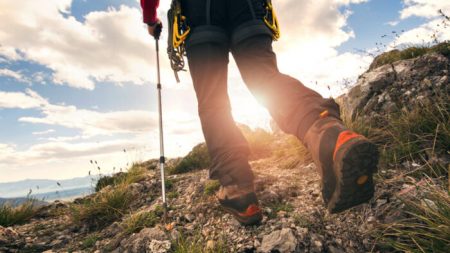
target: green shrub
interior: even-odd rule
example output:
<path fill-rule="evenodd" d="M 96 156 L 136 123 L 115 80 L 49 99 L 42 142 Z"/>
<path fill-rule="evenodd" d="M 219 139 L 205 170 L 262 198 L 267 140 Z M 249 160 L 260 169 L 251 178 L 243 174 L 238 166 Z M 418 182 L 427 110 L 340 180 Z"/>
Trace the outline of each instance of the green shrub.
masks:
<path fill-rule="evenodd" d="M 167 179 L 165 180 L 165 184 L 166 190 L 168 190 L 169 191 L 173 189 L 175 182 L 175 180 L 173 179 Z"/>
<path fill-rule="evenodd" d="M 164 214 L 164 207 L 160 205 L 156 205 L 153 211 L 157 216 L 163 216 Z"/>
<path fill-rule="evenodd" d="M 104 176 L 100 177 L 100 178 L 97 182 L 95 189 L 96 192 L 98 192 L 102 189 L 110 185 L 113 186 L 117 183 L 119 177 L 123 175 L 125 173 L 120 173 L 120 174 L 112 176 Z"/>
<path fill-rule="evenodd" d="M 444 43 L 440 43 L 430 48 L 430 52 L 440 53 L 441 54 L 447 57 L 450 57 L 450 42 L 442 42 Z"/>
<path fill-rule="evenodd" d="M 172 242 L 172 247 L 171 252 L 178 253 L 224 253 L 233 252 L 227 246 L 225 236 L 221 236 L 218 240 L 215 240 L 212 248 L 206 248 L 206 243 L 204 239 L 201 234 L 201 230 L 196 230 L 194 236 L 187 236 L 183 234 L 180 235 L 178 239 Z"/>
<path fill-rule="evenodd" d="M 170 191 L 172 192 L 167 193 L 167 197 L 170 199 L 174 199 L 179 197 L 179 193 L 175 191 Z"/>
<path fill-rule="evenodd" d="M 294 222 L 297 226 L 298 226 L 306 228 L 310 228 L 314 227 L 314 225 L 318 222 L 303 214 L 296 214 L 293 216 Z"/>
<path fill-rule="evenodd" d="M 209 180 L 205 183 L 204 190 L 204 194 L 209 196 L 212 195 L 219 190 L 220 186 L 221 186 L 219 181 L 215 180 Z"/>
<path fill-rule="evenodd" d="M 424 46 L 410 47 L 403 50 L 393 50 L 382 54 L 376 57 L 373 62 L 370 66 L 369 70 L 372 70 L 386 64 L 391 64 L 397 61 L 401 60 L 405 60 L 414 58 L 430 53 L 439 53 L 447 57 L 450 57 L 450 42 L 443 42 L 431 47 Z"/>
<path fill-rule="evenodd" d="M 121 184 L 129 184 L 141 181 L 144 178 L 147 171 L 145 168 L 146 167 L 141 164 L 133 164 L 131 168 L 126 172 L 121 172 L 111 176 L 102 176 L 98 181 L 95 188 L 95 191 L 98 192 L 102 189 L 109 185 L 113 186 Z"/>
<path fill-rule="evenodd" d="M 209 167 L 211 163 L 206 144 L 202 143 L 194 147 L 190 153 L 186 156 L 177 164 L 173 167 L 168 169 L 169 174 L 176 174 L 185 173 L 196 170 L 200 169 L 204 169 Z"/>
<path fill-rule="evenodd" d="M 147 173 L 147 169 L 143 166 L 140 164 L 133 164 L 133 166 L 126 172 L 125 177 L 118 183 L 122 183 L 128 185 L 134 183 L 136 183 L 142 181 Z"/>
<path fill-rule="evenodd" d="M 14 225 L 18 225 L 26 223 L 28 221 L 36 214 L 37 208 L 35 204 L 35 200 L 30 199 L 20 205 L 16 207 L 13 207 L 7 203 L 1 206 L 0 207 L 0 226 L 6 227 Z"/>
<path fill-rule="evenodd" d="M 189 239 L 183 236 L 182 236 L 172 243 L 172 248 L 173 248 L 172 252 L 177 253 L 200 253 L 204 252 L 202 243 L 199 238 L 193 239 Z"/>
<path fill-rule="evenodd" d="M 159 163 L 159 159 L 152 159 L 147 161 L 146 161 L 142 163 L 142 166 L 148 170 L 156 170 L 158 167 Z"/>
<path fill-rule="evenodd" d="M 71 205 L 71 217 L 75 224 L 87 224 L 92 229 L 98 229 L 110 224 L 112 222 L 117 220 L 122 217 L 129 207 L 132 200 L 132 196 L 125 184 L 121 184 L 108 191 L 98 193 L 91 198 L 84 199 L 82 202 Z"/>
<path fill-rule="evenodd" d="M 88 249 L 93 247 L 99 238 L 97 235 L 93 234 L 88 236 L 82 241 L 82 245 L 81 245 L 83 249 Z"/>
<path fill-rule="evenodd" d="M 138 232 L 144 228 L 148 227 L 152 227 L 156 225 L 160 218 L 155 211 L 151 212 L 145 212 L 139 213 L 132 215 L 127 219 L 125 220 L 124 225 L 124 229 L 126 234 L 138 233 Z"/>
<path fill-rule="evenodd" d="M 289 213 L 294 211 L 294 206 L 293 208 L 292 204 L 280 201 L 278 201 L 268 205 L 268 207 L 273 211 L 267 216 L 272 219 L 276 217 L 278 213 L 278 212 L 283 211 Z"/>

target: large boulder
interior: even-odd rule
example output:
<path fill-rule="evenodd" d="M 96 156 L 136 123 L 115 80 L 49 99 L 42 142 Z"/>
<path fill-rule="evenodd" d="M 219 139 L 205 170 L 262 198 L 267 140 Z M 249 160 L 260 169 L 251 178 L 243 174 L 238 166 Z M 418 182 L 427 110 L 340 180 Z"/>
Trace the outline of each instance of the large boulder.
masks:
<path fill-rule="evenodd" d="M 19 233 L 14 230 L 11 228 L 7 228 L 0 226 L 0 252 L 4 252 L 4 251 L 8 252 L 8 250 L 16 248 L 19 248 L 25 244 L 24 240 L 20 237 Z"/>
<path fill-rule="evenodd" d="M 417 58 L 395 62 L 391 64 L 384 65 L 369 71 L 360 76 L 356 84 L 348 93 L 337 98 L 337 101 L 340 105 L 344 116 L 353 119 L 357 116 L 365 118 L 375 119 L 380 116 L 401 110 L 410 110 L 417 103 L 422 103 L 426 101 L 433 101 L 441 96 L 448 96 L 449 92 L 449 78 L 450 62 L 448 58 L 443 55 L 436 53 L 430 53 Z"/>
<path fill-rule="evenodd" d="M 164 231 L 157 227 L 152 228 L 146 228 L 142 230 L 138 233 L 132 235 L 121 242 L 120 248 L 119 252 L 124 251 L 134 253 L 146 253 L 144 252 L 153 253 L 161 253 L 168 252 L 171 247 L 171 243 L 168 236 L 164 232 Z"/>
<path fill-rule="evenodd" d="M 296 248 L 297 244 L 297 240 L 293 233 L 291 229 L 287 228 L 282 228 L 284 229 L 274 231 L 271 233 L 263 237 L 261 247 L 257 250 L 260 252 L 274 252 L 272 251 L 281 252 L 294 252 Z"/>

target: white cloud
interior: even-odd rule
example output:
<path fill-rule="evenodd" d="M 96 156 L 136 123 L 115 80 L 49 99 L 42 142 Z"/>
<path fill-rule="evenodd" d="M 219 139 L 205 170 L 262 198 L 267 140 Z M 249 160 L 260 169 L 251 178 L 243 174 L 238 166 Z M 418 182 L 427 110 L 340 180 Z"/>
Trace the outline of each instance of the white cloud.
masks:
<path fill-rule="evenodd" d="M 46 140 L 52 142 L 71 142 L 80 140 L 85 139 L 89 139 L 89 137 L 87 136 L 80 135 L 77 135 L 73 136 L 60 136 L 56 137 L 42 138 L 42 140 Z"/>
<path fill-rule="evenodd" d="M 334 2 L 339 4 L 346 5 L 353 4 L 357 4 L 367 2 L 370 0 L 335 0 Z"/>
<path fill-rule="evenodd" d="M 25 0 L 20 6 L 7 0 L 0 0 L 0 8 L 9 12 L 0 12 L 0 20 L 9 20 L 0 25 L 0 29 L 5 32 L 0 34 L 0 40 L 9 48 L 13 47 L 23 52 L 24 57 L 46 66 L 54 71 L 53 81 L 60 84 L 66 83 L 74 87 L 93 89 L 97 81 L 111 81 L 117 83 L 131 82 L 141 84 L 147 81 L 154 81 L 153 42 L 142 26 L 140 10 L 123 6 L 118 10 L 111 8 L 105 11 L 91 12 L 85 16 L 85 21 L 79 22 L 71 16 L 65 18 L 60 11 L 67 13 L 71 0 L 59 1 L 39 1 Z M 341 13 L 340 8 L 347 5 L 367 2 L 367 0 L 349 0 L 303 1 L 290 0 L 274 3 L 282 25 L 282 38 L 277 47 L 280 54 L 294 54 L 300 62 L 299 66 L 309 66 L 312 54 L 316 63 L 339 55 L 334 48 L 355 36 L 346 23 L 349 12 Z M 164 83 L 170 86 L 174 81 L 166 57 L 162 57 Z M 169 4 L 161 4 L 159 15 L 164 15 Z M 317 63 L 315 69 L 321 69 Z M 314 76 L 306 79 L 318 79 Z M 32 42 L 29 37 L 35 38 Z"/>
<path fill-rule="evenodd" d="M 437 12 L 440 10 L 444 11 L 444 13 L 450 13 L 450 1 L 446 0 L 404 0 L 405 8 L 401 12 L 401 19 L 405 19 L 409 17 L 415 16 L 429 18 L 433 18 L 441 15 Z"/>
<path fill-rule="evenodd" d="M 391 42 L 391 47 L 394 47 L 396 45 L 425 45 L 433 43 L 436 41 L 441 41 L 450 40 L 450 29 L 439 29 L 439 27 L 442 27 L 442 19 L 436 19 L 408 31 L 407 31 L 402 34 L 392 43 Z"/>
<path fill-rule="evenodd" d="M 110 135 L 120 133 L 142 133 L 156 128 L 157 124 L 157 115 L 153 112 L 132 110 L 126 111 L 104 112 L 99 112 L 90 110 L 80 109 L 74 106 L 57 105 L 49 103 L 47 100 L 31 89 L 27 89 L 25 93 L 21 92 L 6 92 L 0 91 L 0 108 L 5 108 L 10 109 L 14 108 L 23 109 L 36 109 L 41 111 L 44 116 L 26 117 L 19 118 L 19 122 L 24 122 L 38 124 L 44 124 L 57 126 L 61 126 L 82 131 L 83 135 L 89 136 L 104 135 Z"/>
<path fill-rule="evenodd" d="M 4 46 L 0 44 L 0 59 L 2 59 L 1 55 L 2 56 L 10 60 L 15 61 L 19 60 L 22 58 L 18 52 L 17 52 L 16 48 L 11 46 L 7 47 Z"/>
<path fill-rule="evenodd" d="M 393 27 L 397 26 L 400 22 L 401 21 L 396 20 L 394 21 L 390 21 L 385 24 L 387 24 Z"/>
<path fill-rule="evenodd" d="M 72 106 L 63 106 L 53 105 L 48 102 L 39 108 L 44 112 L 42 117 L 28 118 L 33 123 L 43 123 L 57 126 L 72 127 L 81 131 L 80 135 L 45 138 L 38 138 L 42 143 L 34 144 L 24 149 L 12 144 L 0 143 L 0 170 L 3 176 L 0 181 L 8 181 L 26 178 L 65 178 L 87 174 L 90 168 L 87 162 L 91 159 L 97 160 L 101 163 L 102 173 L 111 172 L 113 167 L 121 167 L 126 168 L 131 163 L 157 157 L 159 153 L 159 136 L 156 120 L 149 111 L 98 112 L 86 110 L 80 110 Z M 190 114 L 173 112 L 165 114 L 164 123 L 166 156 L 174 157 L 186 154 L 196 144 L 204 140 L 198 119 Z M 53 132 L 51 128 L 49 131 L 35 132 L 34 135 L 42 135 Z M 127 154 L 123 154 L 123 149 L 127 149 Z"/>
<path fill-rule="evenodd" d="M 450 12 L 450 1 L 446 0 L 404 0 L 405 8 L 400 13 L 400 18 L 405 19 L 414 16 L 427 18 L 429 21 L 419 26 L 404 32 L 389 45 L 388 49 L 395 48 L 401 45 L 404 46 L 419 45 L 426 46 L 440 41 L 450 40 L 450 22 L 443 18 L 438 11 L 441 10 L 448 15 Z"/>
<path fill-rule="evenodd" d="M 27 88 L 26 93 L 18 92 L 6 92 L 0 91 L 0 108 L 9 108 L 9 109 L 13 108 L 26 109 L 39 108 L 47 104 L 47 101 L 35 92 Z"/>
<path fill-rule="evenodd" d="M 141 150 L 146 152 L 145 157 L 137 157 L 137 159 L 143 158 L 148 159 L 150 155 L 156 155 L 156 145 L 150 145 L 134 139 L 119 139 L 110 141 L 94 142 L 73 143 L 61 142 L 51 142 L 34 145 L 24 150 L 20 150 L 14 145 L 10 144 L 0 143 L 0 170 L 2 174 L 0 181 L 12 181 L 27 178 L 64 178 L 87 175 L 89 170 L 93 169 L 88 160 L 97 160 L 102 168 L 102 173 L 112 172 L 113 166 L 126 168 L 138 160 L 123 153 L 123 149 L 132 150 Z"/>
<path fill-rule="evenodd" d="M 85 16 L 85 21 L 81 23 L 71 16 L 65 17 L 61 12 L 68 13 L 67 9 L 71 6 L 71 0 L 55 0 L 47 1 L 25 0 L 18 4 L 14 1 L 0 0 L 0 10 L 8 10 L 0 12 L 0 20 L 8 22 L 0 22 L 0 40 L 5 48 L 9 48 L 9 54 L 0 51 L 4 57 L 15 59 L 11 54 L 11 47 L 23 53 L 24 59 L 30 60 L 50 68 L 53 72 L 53 82 L 60 84 L 67 84 L 73 87 L 93 89 L 97 81 L 109 81 L 118 83 L 127 82 L 141 84 L 150 79 L 152 73 L 148 74 L 150 67 L 150 59 L 154 59 L 154 55 L 151 49 L 151 40 L 142 26 L 141 14 L 138 9 L 122 6 L 118 10 L 111 8 L 105 11 L 91 12 Z"/>
<path fill-rule="evenodd" d="M 93 159 L 98 160 L 102 168 L 102 173 L 111 172 L 113 167 L 120 168 L 127 168 L 126 164 L 157 157 L 159 153 L 159 137 L 157 123 L 157 118 L 154 112 L 133 110 L 127 111 L 103 112 L 82 109 L 69 105 L 58 105 L 52 104 L 31 90 L 27 90 L 27 93 L 7 93 L 6 97 L 13 97 L 11 101 L 25 100 L 22 107 L 35 108 L 40 111 L 40 115 L 21 119 L 23 122 L 47 124 L 53 126 L 73 128 L 78 132 L 74 136 L 67 135 L 48 138 L 39 134 L 25 146 L 12 144 L 0 144 L 0 181 L 10 181 L 28 178 L 67 178 L 85 175 L 91 169 L 88 160 Z M 166 157 L 176 157 L 186 154 L 196 144 L 203 141 L 198 117 L 191 113 L 181 113 L 171 109 L 169 104 L 165 109 L 164 122 Z M 6 92 L 1 92 L 0 101 L 5 104 L 3 99 Z M 15 104 L 9 105 L 5 108 L 20 108 Z M 127 155 L 123 153 L 122 149 L 128 149 Z"/>
<path fill-rule="evenodd" d="M 289 0 L 289 1 L 278 2 L 274 3 L 278 9 L 280 22 L 282 30 L 282 37 L 280 41 L 275 43 L 274 45 L 281 71 L 291 75 L 302 81 L 307 85 L 311 85 L 316 82 L 320 85 L 311 88 L 317 89 L 323 96 L 329 96 L 330 92 L 328 91 L 327 86 L 331 86 L 334 96 L 338 95 L 339 88 L 335 83 L 344 79 L 356 79 L 359 74 L 366 69 L 373 58 L 355 53 L 339 53 L 336 48 L 356 36 L 355 34 L 347 24 L 347 19 L 352 13 L 348 10 L 342 11 L 341 9 L 351 3 L 362 3 L 367 1 L 352 1 L 340 0 L 314 1 L 310 0 L 304 1 Z"/>
<path fill-rule="evenodd" d="M 15 150 L 15 146 L 10 144 L 0 143 L 0 152 L 1 156 L 0 157 L 6 157 L 6 154 L 10 154 L 14 152 Z"/>
<path fill-rule="evenodd" d="M 21 117 L 18 121 L 35 124 L 43 124 L 55 126 L 60 126 L 81 131 L 83 138 L 98 136 L 112 136 L 116 134 L 139 134 L 158 131 L 158 117 L 157 113 L 153 111 L 133 110 L 102 112 L 84 109 L 80 109 L 72 105 L 60 105 L 52 104 L 31 89 L 27 89 L 25 93 L 21 92 L 6 92 L 0 91 L 0 108 L 4 108 L 9 109 L 13 108 L 26 109 L 35 109 L 40 111 L 43 116 Z M 174 110 L 165 113 L 164 118 L 167 132 L 180 132 L 180 128 L 184 128 L 183 132 L 190 131 L 196 131 L 193 129 L 199 129 L 198 117 L 189 113 L 179 112 Z"/>
<path fill-rule="evenodd" d="M 41 131 L 32 132 L 33 135 L 45 135 L 55 132 L 55 130 L 53 129 L 47 129 L 49 130 Z"/>
<path fill-rule="evenodd" d="M 21 82 L 28 82 L 24 76 L 19 72 L 13 71 L 9 69 L 0 69 L 0 76 L 9 77 L 17 80 Z"/>
<path fill-rule="evenodd" d="M 102 135 L 109 135 L 121 133 L 136 133 L 148 131 L 156 127 L 156 115 L 147 111 L 142 111 L 132 110 L 128 111 L 102 112 L 80 109 L 74 106 L 48 105 L 42 108 L 43 117 L 23 117 L 19 119 L 19 121 L 37 124 L 44 124 L 67 127 L 68 128 L 81 130 L 84 134 L 89 136 Z"/>
<path fill-rule="evenodd" d="M 320 43 L 316 48 L 325 46 L 330 47 L 334 47 L 339 45 L 346 41 L 354 35 L 352 31 L 343 31 L 346 25 L 346 21 L 349 13 L 341 13 L 339 9 L 343 4 L 338 1 L 329 0 L 325 1 L 314 1 L 310 0 L 304 1 L 289 0 L 276 3 L 276 7 L 279 14 L 278 16 L 281 24 L 282 33 L 282 37 L 279 43 L 291 46 L 295 43 L 301 43 L 296 45 L 297 48 L 312 44 L 313 42 Z"/>
<path fill-rule="evenodd" d="M 99 155 L 103 155 L 126 150 L 140 149 L 149 151 L 147 158 L 156 157 L 159 146 L 158 138 L 150 138 L 150 133 L 143 135 L 137 135 L 133 137 L 122 139 L 118 138 L 113 140 L 101 141 L 86 141 L 77 143 L 62 141 L 52 141 L 33 145 L 25 150 L 18 150 L 15 145 L 0 143 L 0 164 L 32 165 L 39 162 L 63 160 L 69 158 L 76 158 L 83 159 L 83 157 L 87 157 Z M 195 138 L 184 138 L 178 141 L 185 141 L 192 145 L 201 141 L 196 134 L 192 135 L 192 132 L 184 132 L 177 136 L 183 136 L 187 137 L 191 136 Z M 167 140 L 167 153 L 173 157 L 177 154 L 172 150 L 180 143 L 173 140 Z M 183 151 L 187 152 L 193 146 L 183 147 Z"/>
<path fill-rule="evenodd" d="M 116 140 L 112 141 L 108 141 L 99 143 L 94 142 L 80 143 L 50 142 L 48 143 L 33 145 L 29 150 L 29 154 L 33 154 L 34 158 L 41 159 L 49 159 L 55 158 L 60 159 L 76 157 L 94 156 L 96 155 L 115 152 L 123 150 L 123 149 L 134 145 L 137 143 L 127 140 Z"/>
<path fill-rule="evenodd" d="M 87 175 L 88 171 L 93 169 L 88 160 L 97 160 L 102 169 L 102 173 L 108 173 L 112 172 L 112 168 L 116 166 L 116 173 L 119 168 L 127 168 L 134 162 L 138 162 L 159 156 L 159 146 L 157 133 L 145 133 L 147 134 L 136 135 L 125 138 L 116 138 L 104 141 L 87 140 L 75 143 L 71 140 L 63 141 L 64 140 L 52 141 L 33 145 L 28 148 L 20 151 L 16 145 L 10 144 L 0 143 L 0 170 L 2 175 L 0 182 L 5 181 L 12 181 L 27 178 L 68 178 L 79 176 Z M 194 132 L 186 132 L 170 134 L 166 134 L 166 156 L 173 157 L 186 154 L 194 145 L 202 141 L 202 137 L 200 131 Z M 75 138 L 81 140 L 83 137 Z M 122 151 L 126 149 L 126 154 Z"/>

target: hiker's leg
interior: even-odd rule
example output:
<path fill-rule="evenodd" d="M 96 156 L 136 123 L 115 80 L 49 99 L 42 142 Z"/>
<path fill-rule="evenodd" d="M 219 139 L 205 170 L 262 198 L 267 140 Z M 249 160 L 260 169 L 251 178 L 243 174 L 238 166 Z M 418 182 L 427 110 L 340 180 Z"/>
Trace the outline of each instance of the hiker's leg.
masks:
<path fill-rule="evenodd" d="M 249 38 L 237 44 L 232 46 L 232 52 L 243 78 L 252 93 L 269 111 L 274 119 L 282 130 L 287 133 L 297 136 L 300 140 L 304 142 L 304 138 L 307 131 L 315 121 L 319 119 L 322 112 L 327 111 L 328 116 L 339 119 L 339 106 L 331 99 L 324 99 L 321 95 L 305 86 L 299 81 L 287 75 L 280 73 L 277 66 L 276 56 L 272 49 L 272 37 L 265 35 L 260 35 Z"/>
<path fill-rule="evenodd" d="M 266 106 L 281 129 L 288 133 L 295 135 L 307 146 L 312 155 L 322 179 L 322 195 L 329 211 L 333 213 L 342 211 L 369 200 L 373 195 L 374 189 L 372 175 L 376 169 L 377 161 L 377 153 L 376 146 L 371 143 L 364 137 L 348 130 L 341 122 L 338 105 L 331 99 L 324 99 L 316 92 L 306 87 L 299 81 L 291 77 L 280 73 L 277 67 L 276 57 L 272 49 L 272 40 L 271 35 L 264 26 L 260 26 L 263 10 L 260 0 L 251 0 L 245 1 L 229 0 L 237 5 L 230 6 L 232 15 L 231 20 L 240 20 L 233 28 L 231 49 L 246 84 L 259 101 Z M 244 14 L 249 6 L 253 6 L 252 19 L 248 21 L 248 15 Z M 253 28 L 253 34 L 249 34 L 248 27 Z"/>
<path fill-rule="evenodd" d="M 222 43 L 216 43 L 213 41 L 207 41 L 195 44 L 188 40 L 187 53 L 190 71 L 197 97 L 198 103 L 198 109 L 203 132 L 212 162 L 210 170 L 210 178 L 219 180 L 223 186 L 236 184 L 241 185 L 253 184 L 253 175 L 248 161 L 249 149 L 248 144 L 244 137 L 236 125 L 232 117 L 230 104 L 227 89 L 227 69 L 229 58 L 229 51 L 228 42 Z M 186 11 L 187 18 L 190 22 L 193 33 L 190 38 L 191 40 L 195 36 L 196 30 L 207 23 L 204 10 L 206 1 L 195 0 L 193 1 L 186 1 L 183 7 Z M 211 15 L 210 23 L 220 30 L 222 24 L 222 18 L 225 14 L 220 12 L 226 10 L 219 5 L 224 1 L 211 1 L 211 8 L 215 15 Z M 226 40 L 229 36 L 225 34 Z M 212 39 L 207 36 L 206 39 Z"/>
<path fill-rule="evenodd" d="M 374 188 L 372 175 L 377 169 L 378 154 L 376 146 L 364 137 L 349 130 L 345 127 L 340 118 L 338 105 L 331 99 L 324 99 L 317 93 L 307 88 L 294 78 L 279 73 L 276 64 L 276 59 L 271 47 L 271 38 L 267 36 L 255 36 L 233 46 L 232 50 L 243 77 L 253 94 L 265 104 L 279 125 L 281 129 L 298 137 L 305 143 L 311 153 L 322 179 L 322 195 L 326 206 L 331 213 L 336 213 L 366 202 L 371 199 L 374 193 Z"/>

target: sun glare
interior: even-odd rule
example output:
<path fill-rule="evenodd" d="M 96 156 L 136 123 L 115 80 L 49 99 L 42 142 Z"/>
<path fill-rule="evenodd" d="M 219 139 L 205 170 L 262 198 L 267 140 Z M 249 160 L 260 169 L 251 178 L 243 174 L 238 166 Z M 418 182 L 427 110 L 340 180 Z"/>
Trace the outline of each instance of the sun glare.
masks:
<path fill-rule="evenodd" d="M 236 122 L 241 123 L 247 125 L 252 128 L 262 128 L 270 131 L 270 125 L 271 117 L 269 113 L 265 107 L 256 101 L 256 99 L 249 93 L 245 93 L 236 98 L 231 97 L 232 114 Z"/>

